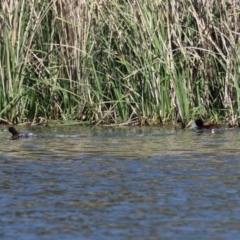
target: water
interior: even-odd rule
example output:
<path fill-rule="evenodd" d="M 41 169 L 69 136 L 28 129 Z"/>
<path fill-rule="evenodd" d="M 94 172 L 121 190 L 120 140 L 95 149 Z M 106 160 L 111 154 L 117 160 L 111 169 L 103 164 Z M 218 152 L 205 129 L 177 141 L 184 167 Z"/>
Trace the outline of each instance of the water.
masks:
<path fill-rule="evenodd" d="M 99 128 L 93 129 L 74 126 L 61 128 L 36 128 L 32 130 L 44 137 L 33 139 L 9 140 L 10 136 L 3 126 L 0 130 L 1 143 L 0 155 L 0 239 L 15 239 L 21 240 L 44 239 L 105 239 L 205 239 L 238 239 L 240 235 L 240 160 L 240 133 L 239 129 L 229 130 L 224 130 L 214 134 L 206 133 L 199 134 L 188 130 L 176 130 L 172 128 L 151 127 L 143 128 Z"/>

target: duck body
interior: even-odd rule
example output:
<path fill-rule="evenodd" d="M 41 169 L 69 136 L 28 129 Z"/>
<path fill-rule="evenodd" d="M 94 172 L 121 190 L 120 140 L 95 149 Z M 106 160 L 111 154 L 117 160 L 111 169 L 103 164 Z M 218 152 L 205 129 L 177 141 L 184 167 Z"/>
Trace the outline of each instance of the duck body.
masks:
<path fill-rule="evenodd" d="M 21 132 L 17 131 L 14 127 L 9 127 L 8 129 L 11 134 L 12 132 L 12 139 L 26 138 L 33 137 L 34 135 L 33 133 L 25 132 Z"/>
<path fill-rule="evenodd" d="M 193 127 L 194 127 L 200 130 L 205 130 L 203 129 L 208 130 L 212 130 L 219 129 L 219 126 L 215 124 L 211 124 L 205 125 L 204 124 L 202 120 L 203 119 L 196 119 L 193 125 Z"/>

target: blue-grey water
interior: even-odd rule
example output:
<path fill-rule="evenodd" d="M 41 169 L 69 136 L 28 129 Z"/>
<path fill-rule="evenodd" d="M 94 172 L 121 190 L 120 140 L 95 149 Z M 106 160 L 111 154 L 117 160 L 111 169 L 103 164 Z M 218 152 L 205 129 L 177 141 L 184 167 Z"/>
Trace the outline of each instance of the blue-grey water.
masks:
<path fill-rule="evenodd" d="M 177 130 L 173 128 L 153 127 L 140 128 L 136 127 L 114 128 L 90 128 L 76 126 L 72 127 L 44 127 L 30 129 L 41 137 L 29 139 L 10 140 L 10 135 L 4 126 L 0 128 L 1 143 L 0 148 L 0 239 L 32 240 L 37 239 L 55 240 L 62 239 L 92 239 L 96 240 L 141 239 L 206 239 L 213 240 L 240 239 L 240 131 L 236 129 L 227 129 L 213 134 L 209 132 L 199 133 L 188 130 Z"/>

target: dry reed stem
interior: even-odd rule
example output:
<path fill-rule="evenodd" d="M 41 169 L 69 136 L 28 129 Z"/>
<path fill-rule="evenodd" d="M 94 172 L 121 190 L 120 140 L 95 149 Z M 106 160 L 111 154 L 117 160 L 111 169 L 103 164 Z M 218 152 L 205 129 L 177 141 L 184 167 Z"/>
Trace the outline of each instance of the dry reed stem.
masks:
<path fill-rule="evenodd" d="M 37 76 L 41 77 L 41 71 L 45 72 L 45 76 L 49 76 L 49 82 L 59 87 L 61 83 L 59 79 L 69 79 L 69 89 L 80 96 L 84 94 L 92 107 L 96 98 L 98 101 L 96 118 L 107 116 L 103 113 L 107 108 L 102 99 L 95 96 L 91 87 L 84 88 L 84 84 L 91 85 L 94 89 L 98 78 L 102 81 L 103 85 L 120 80 L 122 95 L 126 92 L 130 92 L 129 100 L 133 101 L 137 98 L 142 100 L 129 108 L 137 112 L 140 108 L 144 115 L 149 113 L 150 106 L 141 109 L 141 105 L 145 102 L 140 79 L 148 76 L 148 86 L 157 106 L 163 104 L 163 100 L 159 94 L 162 84 L 161 76 L 157 71 L 164 68 L 169 82 L 171 107 L 176 109 L 179 118 L 184 119 L 183 104 L 177 95 L 177 85 L 182 81 L 183 95 L 188 99 L 191 106 L 196 106 L 196 96 L 188 94 L 196 88 L 196 82 L 199 81 L 202 88 L 199 95 L 202 105 L 207 109 L 216 103 L 221 107 L 229 108 L 233 117 L 236 104 L 236 88 L 233 84 L 235 75 L 235 65 L 233 59 L 239 63 L 237 52 L 239 45 L 240 17 L 239 19 L 240 2 L 236 0 L 195 0 L 166 1 L 156 0 L 148 2 L 141 0 L 125 1 L 113 0 L 109 1 L 95 0 L 53 0 L 41 5 L 41 1 L 33 0 L 29 1 L 23 0 L 10 1 L 4 0 L 0 3 L 1 16 L 0 27 L 9 32 L 0 31 L 0 37 L 10 40 L 6 46 L 6 62 L 0 61 L 0 72 L 3 95 L 14 97 L 13 91 L 15 84 L 19 84 L 19 92 L 24 83 L 27 67 L 34 69 Z M 51 42 L 42 42 L 48 47 L 39 50 L 46 53 L 39 54 L 35 48 L 38 44 L 38 38 L 44 36 L 42 24 L 49 13 L 51 17 L 51 29 L 50 36 Z M 111 69 L 111 65 L 118 69 L 123 69 L 122 59 L 129 62 L 129 71 L 125 70 L 119 75 Z M 190 79 L 185 79 L 184 74 L 180 80 L 178 72 L 183 67 Z M 85 106 L 79 97 L 79 111 L 83 111 L 81 106 Z M 112 97 L 113 93 L 102 90 L 107 97 Z M 113 110 L 114 103 L 109 105 L 107 110 Z M 59 101 L 59 96 L 54 96 L 55 101 Z M 4 70 L 6 66 L 10 67 L 8 71 Z M 103 73 L 106 77 L 105 82 L 102 77 Z M 55 104 L 57 106 L 62 110 L 59 103 Z M 97 71 L 92 74 L 93 69 Z"/>

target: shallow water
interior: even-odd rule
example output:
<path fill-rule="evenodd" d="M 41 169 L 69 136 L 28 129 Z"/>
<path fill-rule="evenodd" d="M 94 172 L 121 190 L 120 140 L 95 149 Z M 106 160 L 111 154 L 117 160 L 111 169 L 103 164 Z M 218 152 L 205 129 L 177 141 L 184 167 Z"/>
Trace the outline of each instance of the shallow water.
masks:
<path fill-rule="evenodd" d="M 39 128 L 31 129 L 41 137 L 30 139 L 10 140 L 10 134 L 1 127 L 0 135 L 2 142 L 0 148 L 0 239 L 68 239 L 212 239 L 238 239 L 240 235 L 240 168 L 240 133 L 238 129 L 224 130 L 214 134 L 205 132 L 201 134 L 187 130 L 176 130 L 172 128 L 153 127 L 141 128 L 99 128 L 93 129 L 74 126 L 66 128 Z"/>

